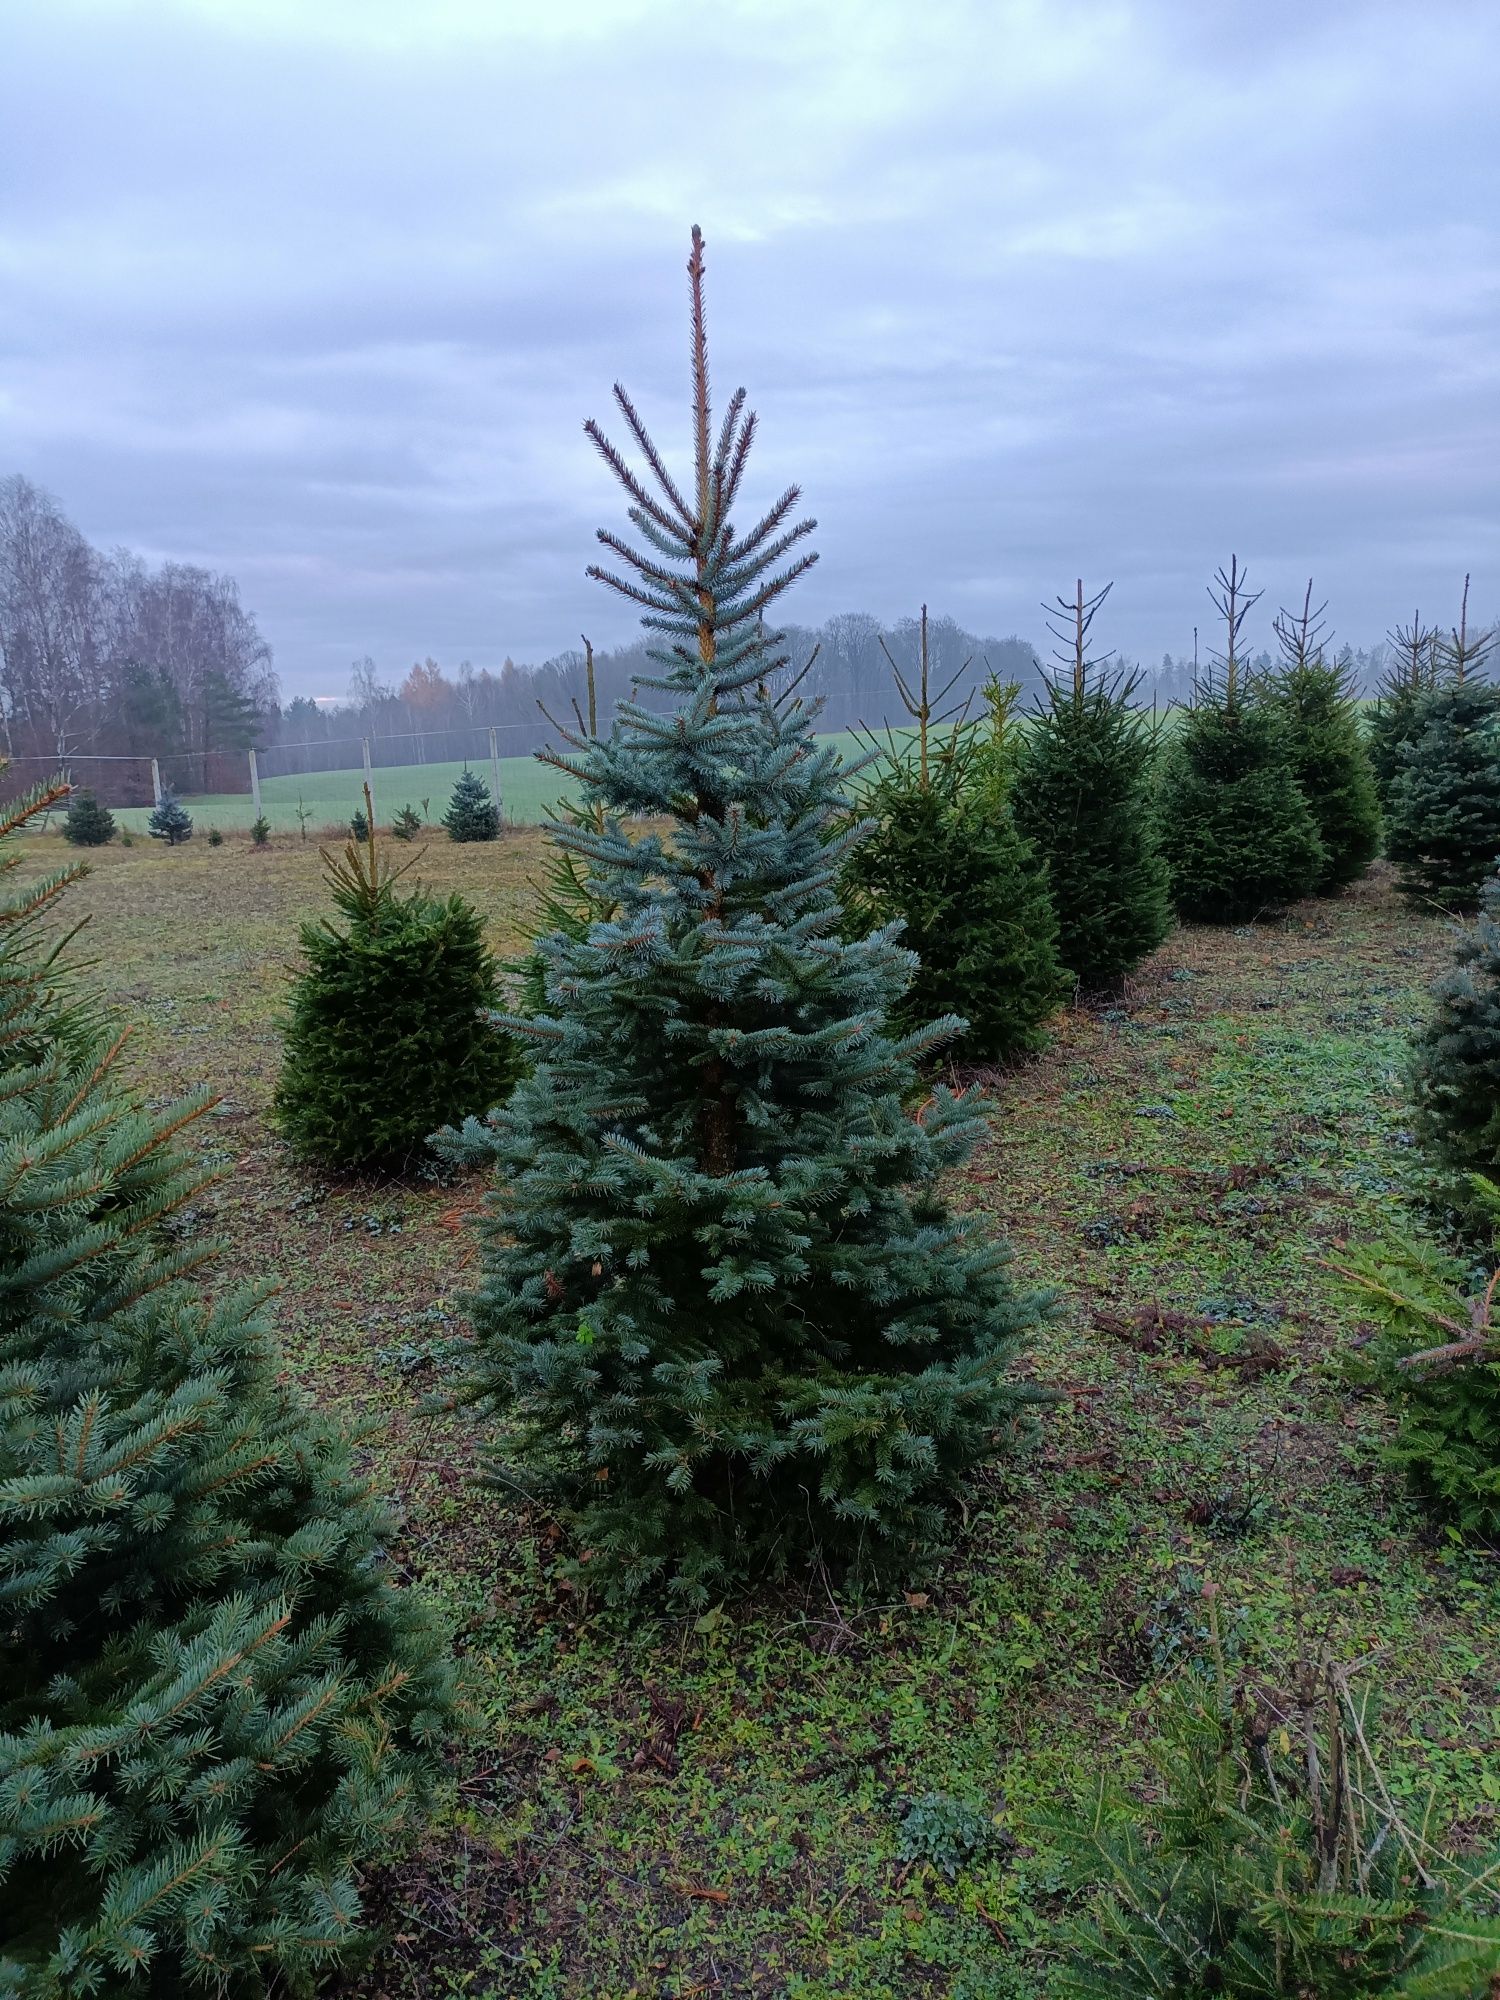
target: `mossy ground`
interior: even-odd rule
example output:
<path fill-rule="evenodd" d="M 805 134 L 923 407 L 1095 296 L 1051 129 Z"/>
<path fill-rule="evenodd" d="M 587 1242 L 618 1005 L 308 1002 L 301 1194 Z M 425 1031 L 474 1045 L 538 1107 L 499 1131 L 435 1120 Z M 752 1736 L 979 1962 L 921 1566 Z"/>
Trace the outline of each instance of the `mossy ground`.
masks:
<path fill-rule="evenodd" d="M 223 1095 L 199 1139 L 223 1173 L 197 1224 L 230 1240 L 229 1272 L 278 1275 L 286 1361 L 319 1400 L 369 1424 L 368 1451 L 406 1516 L 400 1562 L 449 1605 L 473 1674 L 476 1708 L 435 1821 L 413 1851 L 374 1870 L 369 1893 L 388 1940 L 339 1990 L 360 2000 L 452 1996 L 1018 1996 L 1034 1991 L 1051 1890 L 1045 1857 L 1015 1850 L 1005 1832 L 1029 1803 L 1084 1794 L 1104 1763 L 1139 1768 L 1155 1686 L 1193 1632 L 1200 1579 L 1211 1569 L 1253 1653 L 1284 1650 L 1299 1618 L 1355 1658 L 1377 1651 L 1387 1773 L 1404 1796 L 1438 1785 L 1441 1813 L 1465 1845 L 1487 1846 L 1500 1813 L 1500 1601 L 1492 1558 L 1437 1535 L 1380 1467 L 1383 1404 L 1348 1387 L 1342 1362 L 1362 1338 L 1357 1316 L 1318 1259 L 1382 1231 L 1400 1210 L 1407 1166 L 1399 1078 L 1404 1038 L 1448 946 L 1444 927 L 1401 908 L 1383 876 L 1271 926 L 1174 934 L 1115 1007 L 1063 1015 L 1047 1054 L 994 1080 L 995 1136 L 955 1194 L 1013 1241 L 1020 1273 L 1059 1288 L 1062 1313 L 1037 1341 L 1030 1366 L 1059 1396 L 1034 1455 L 984 1477 L 944 1562 L 886 1603 L 841 1603 L 820 1583 L 693 1619 L 610 1618 L 559 1578 L 553 1525 L 470 1484 L 471 1428 L 419 1413 L 472 1274 L 477 1184 L 326 1185 L 296 1171 L 264 1123 L 279 1054 L 274 1022 L 301 919 L 323 907 L 315 848 L 283 841 L 261 854 L 235 838 L 218 847 L 105 849 L 72 899 L 108 993 L 135 1022 L 135 1072 L 154 1102 L 206 1082 Z M 541 843 L 527 833 L 476 849 L 434 842 L 418 872 L 475 899 L 507 952 L 524 921 Z M 901 1849 L 909 1805 L 936 1791 L 982 1810 L 996 1838 L 955 1880 Z"/>

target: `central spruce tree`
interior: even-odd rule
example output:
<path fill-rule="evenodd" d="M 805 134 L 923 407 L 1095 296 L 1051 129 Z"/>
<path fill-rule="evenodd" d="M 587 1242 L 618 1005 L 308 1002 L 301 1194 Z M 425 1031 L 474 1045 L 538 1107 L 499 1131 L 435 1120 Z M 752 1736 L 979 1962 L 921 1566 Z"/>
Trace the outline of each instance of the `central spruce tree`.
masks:
<path fill-rule="evenodd" d="M 814 738 L 816 708 L 770 686 L 784 665 L 760 616 L 812 563 L 793 487 L 744 535 L 731 523 L 756 425 L 739 390 L 712 430 L 703 306 L 703 239 L 695 228 L 691 257 L 693 482 L 680 488 L 622 388 L 616 402 L 650 472 L 641 478 L 592 422 L 587 432 L 626 491 L 637 543 L 600 531 L 621 570 L 590 573 L 643 608 L 659 672 L 642 682 L 667 704 L 622 703 L 610 733 L 553 759 L 582 785 L 582 814 L 553 837 L 588 864 L 591 897 L 615 915 L 545 939 L 547 1012 L 516 1024 L 540 1058 L 504 1108 L 446 1139 L 452 1153 L 493 1153 L 499 1181 L 486 1228 L 470 1393 L 504 1418 L 496 1466 L 546 1484 L 574 1526 L 581 1574 L 620 1597 L 660 1579 L 691 1603 L 743 1577 L 821 1559 L 855 1570 L 907 1564 L 940 1533 L 948 1506 L 979 1463 L 1007 1445 L 1034 1396 L 1011 1375 L 1017 1344 L 1041 1306 L 1010 1287 L 1007 1250 L 947 1209 L 937 1181 L 984 1133 L 981 1103 L 940 1087 L 917 1106 L 916 1061 L 961 1031 L 951 1018 L 896 1036 L 886 1026 L 915 969 L 893 929 L 846 940 L 834 886 L 853 828 L 835 750 Z"/>
<path fill-rule="evenodd" d="M 1064 648 L 1056 655 L 1067 671 L 1047 680 L 1047 700 L 1025 734 L 1012 796 L 1017 827 L 1045 862 L 1058 928 L 1058 955 L 1084 992 L 1097 992 L 1119 982 L 1164 940 L 1173 920 L 1165 866 L 1159 854 L 1150 788 L 1155 749 L 1151 728 L 1131 704 L 1137 677 L 1108 670 L 1108 659 L 1089 656 L 1092 623 L 1112 586 L 1085 600 L 1080 579 L 1072 602 L 1059 598 L 1048 614 L 1067 622 L 1048 626 Z"/>

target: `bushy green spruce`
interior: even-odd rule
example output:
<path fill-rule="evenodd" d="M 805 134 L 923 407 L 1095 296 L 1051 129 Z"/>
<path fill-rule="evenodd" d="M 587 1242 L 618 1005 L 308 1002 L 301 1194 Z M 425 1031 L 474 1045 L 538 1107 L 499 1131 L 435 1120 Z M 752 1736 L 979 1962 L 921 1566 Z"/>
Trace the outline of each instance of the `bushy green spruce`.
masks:
<path fill-rule="evenodd" d="M 465 769 L 456 783 L 442 822 L 454 842 L 488 841 L 497 838 L 500 827 L 499 814 L 491 799 L 489 788 L 476 772 Z"/>
<path fill-rule="evenodd" d="M 409 803 L 399 809 L 392 822 L 391 831 L 393 837 L 404 842 L 412 842 L 421 831 L 422 821 L 420 817 Z"/>
<path fill-rule="evenodd" d="M 1423 626 L 1418 611 L 1409 627 L 1398 627 L 1389 633 L 1391 660 L 1381 679 L 1368 724 L 1367 746 L 1381 814 L 1388 817 L 1394 783 L 1401 767 L 1403 751 L 1418 733 L 1414 715 L 1424 699 L 1438 684 L 1441 670 L 1436 631 Z"/>
<path fill-rule="evenodd" d="M 324 854 L 328 882 L 344 929 L 326 921 L 302 926 L 301 943 L 306 963 L 293 988 L 274 1108 L 276 1123 L 299 1157 L 333 1169 L 403 1171 L 424 1156 L 427 1139 L 437 1127 L 489 1108 L 505 1095 L 516 1074 L 516 1045 L 490 1018 L 498 1002 L 495 962 L 487 949 L 479 913 L 457 893 L 442 901 L 417 888 L 403 893 L 397 885 L 417 856 L 395 871 L 379 856 L 372 836 L 363 850 L 351 842 L 340 859 Z"/>
<path fill-rule="evenodd" d="M 1439 644 L 1439 684 L 1415 704 L 1411 738 L 1400 748 L 1399 767 L 1390 792 L 1388 852 L 1400 867 L 1400 887 L 1411 900 L 1452 910 L 1473 909 L 1500 856 L 1500 689 L 1480 677 L 1495 635 L 1467 628 L 1467 578 L 1460 624 Z"/>
<path fill-rule="evenodd" d="M 1397 1429 L 1385 1453 L 1435 1515 L 1460 1533 L 1492 1545 L 1500 1535 L 1500 1328 L 1494 1323 L 1496 1278 L 1476 1290 L 1471 1261 L 1412 1235 L 1348 1252 L 1347 1261 L 1333 1266 L 1381 1329 L 1381 1338 L 1361 1370 L 1382 1388 L 1397 1412 Z M 1495 1219 L 1500 1193 L 1481 1182 L 1474 1189 Z"/>
<path fill-rule="evenodd" d="M 102 846 L 114 840 L 117 829 L 114 817 L 97 799 L 91 791 L 74 791 L 63 824 L 64 837 L 70 844 L 86 847 Z"/>
<path fill-rule="evenodd" d="M 14 2000 L 85 2000 L 85 1996 L 303 1990 L 360 1938 L 357 1868 L 383 1858 L 433 1776 L 454 1696 L 444 1637 L 416 1598 L 394 1586 L 384 1561 L 390 1524 L 339 1432 L 306 1407 L 286 1382 L 263 1313 L 270 1286 L 201 1288 L 194 1275 L 215 1252 L 187 1226 L 205 1176 L 177 1138 L 207 1102 L 147 1114 L 115 1074 L 120 1040 L 79 997 L 80 981 L 47 934 L 47 912 L 71 875 L 10 889 L 0 933 L 0 1148 L 7 1163 L 0 1205 L 0 1553 L 0 1993 Z M 47 803 L 42 793 L 6 813 L 1 840 Z"/>
<path fill-rule="evenodd" d="M 1034 1814 L 1027 1831 L 1054 1854 L 1086 1898 L 1054 1935 L 1058 1958 L 1046 1991 L 1062 2000 L 1417 2000 L 1479 2000 L 1500 1972 L 1500 1924 L 1494 1895 L 1409 1832 L 1372 1757 L 1368 1703 L 1333 1661 L 1295 1662 L 1283 1690 L 1260 1678 L 1253 1688 L 1235 1685 L 1214 1626 L 1215 1654 L 1208 1673 L 1189 1674 L 1165 1699 L 1150 1803 L 1138 1805 L 1106 1778 L 1083 1815 Z"/>
<path fill-rule="evenodd" d="M 191 838 L 193 829 L 192 818 L 173 793 L 164 787 L 161 797 L 148 819 L 148 833 L 152 838 L 163 839 L 170 845 L 176 845 Z"/>
<path fill-rule="evenodd" d="M 1478 920 L 1459 934 L 1453 967 L 1433 985 L 1431 1011 L 1415 1038 L 1410 1079 L 1416 1134 L 1429 1158 L 1444 1175 L 1459 1177 L 1476 1174 L 1500 1180 L 1500 881 L 1493 877 L 1484 884 Z"/>
<path fill-rule="evenodd" d="M 1379 802 L 1347 664 L 1328 658 L 1323 606 L 1312 611 L 1310 581 L 1300 615 L 1282 609 L 1273 624 L 1282 657 L 1266 688 L 1269 703 L 1281 720 L 1293 773 L 1307 803 L 1325 853 L 1315 889 L 1329 895 L 1362 877 L 1379 849 L 1381 830 Z"/>
<path fill-rule="evenodd" d="M 914 1115 L 915 1062 L 958 1031 L 952 1019 L 894 1038 L 885 1025 L 916 968 L 890 932 L 846 941 L 833 883 L 852 840 L 836 751 L 815 738 L 816 707 L 767 690 L 782 664 L 760 615 L 810 564 L 793 488 L 744 536 L 730 523 L 755 425 L 737 391 L 715 439 L 710 427 L 700 237 L 692 248 L 694 481 L 682 492 L 621 389 L 615 398 L 655 480 L 648 486 L 593 424 L 588 432 L 627 492 L 644 549 L 602 532 L 624 573 L 591 572 L 645 608 L 660 671 L 645 683 L 671 699 L 667 713 L 628 701 L 599 742 L 579 730 L 555 763 L 576 778 L 603 825 L 560 823 L 553 837 L 582 860 L 616 918 L 546 940 L 548 1014 L 515 1024 L 539 1057 L 504 1109 L 447 1140 L 449 1153 L 497 1161 L 469 1394 L 504 1417 L 496 1467 L 545 1485 L 572 1520 L 582 1574 L 616 1596 L 660 1580 L 694 1603 L 744 1576 L 824 1558 L 840 1566 L 907 1568 L 942 1531 L 948 1506 L 978 1463 L 1008 1446 L 1031 1394 L 1010 1372 L 1017 1343 L 1040 1309 L 1008 1282 L 1008 1253 L 946 1209 L 937 1178 L 970 1151 L 984 1128 L 978 1100 L 937 1089 Z"/>
<path fill-rule="evenodd" d="M 349 834 L 352 841 L 357 844 L 363 844 L 369 841 L 371 830 L 370 820 L 364 808 L 357 808 L 351 816 L 349 823 Z"/>
<path fill-rule="evenodd" d="M 269 819 L 261 812 L 252 823 L 250 830 L 252 845 L 258 848 L 265 848 L 270 844 L 271 825 Z"/>
<path fill-rule="evenodd" d="M 1277 710 L 1246 684 L 1242 624 L 1260 594 L 1247 595 L 1236 558 L 1218 573 L 1211 595 L 1226 623 L 1227 644 L 1195 707 L 1183 716 L 1162 757 L 1156 804 L 1161 843 L 1177 910 L 1187 920 L 1211 923 L 1241 923 L 1313 891 L 1326 863 L 1313 819 L 1292 769 L 1285 729 Z"/>
<path fill-rule="evenodd" d="M 1056 922 L 1043 865 L 1017 829 L 1008 806 L 983 780 L 984 747 L 974 726 L 951 729 L 924 762 L 914 746 L 894 746 L 871 782 L 858 789 L 854 806 L 873 826 L 848 856 L 841 884 L 847 907 L 847 927 L 856 933 L 900 922 L 902 943 L 917 954 L 918 966 L 906 995 L 891 1010 L 901 1028 L 956 1014 L 968 1023 L 958 1047 L 973 1061 L 1006 1060 L 1043 1046 L 1046 1024 L 1069 986 L 1058 961 Z"/>
<path fill-rule="evenodd" d="M 1057 923 L 1057 953 L 1063 967 L 1086 993 L 1109 988 L 1131 972 L 1167 935 L 1173 920 L 1166 868 L 1159 852 L 1151 789 L 1155 744 L 1147 721 L 1130 706 L 1136 677 L 1107 671 L 1107 660 L 1088 655 L 1089 631 L 1110 587 L 1085 601 L 1081 579 L 1073 603 L 1059 599 L 1055 610 L 1068 622 L 1053 632 L 1069 646 L 1065 673 L 1047 681 L 1046 702 L 1025 734 L 1013 793 L 1016 827 L 1044 863 Z"/>

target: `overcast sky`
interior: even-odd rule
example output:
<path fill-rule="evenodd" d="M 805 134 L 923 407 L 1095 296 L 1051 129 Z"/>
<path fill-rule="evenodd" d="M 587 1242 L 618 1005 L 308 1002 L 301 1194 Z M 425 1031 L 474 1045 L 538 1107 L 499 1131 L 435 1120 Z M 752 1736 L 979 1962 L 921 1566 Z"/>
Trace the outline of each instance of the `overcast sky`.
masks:
<path fill-rule="evenodd" d="M 1211 570 L 1234 549 L 1266 591 L 1252 636 L 1314 575 L 1341 633 L 1364 642 L 1413 610 L 1451 616 L 1466 568 L 1481 612 L 1500 612 L 1500 14 L 1496 0 L 747 0 L 113 0 L 8 0 L 0 62 L 0 465 L 50 487 L 92 540 L 230 570 L 273 645 L 285 692 L 342 693 L 352 658 L 369 652 L 394 677 L 420 655 L 493 664 L 626 637 L 630 617 L 583 578 L 597 524 L 619 520 L 615 489 L 580 432 L 621 377 L 666 445 L 686 439 L 685 259 L 693 220 L 708 237 L 712 353 L 720 393 L 744 380 L 762 419 L 757 495 L 795 477 L 820 522 L 821 565 L 785 608 L 800 623 L 859 608 L 893 619 L 925 600 L 978 631 L 1043 637 L 1038 599 L 1115 578 L 1107 639 L 1134 655 L 1190 650 Z"/>

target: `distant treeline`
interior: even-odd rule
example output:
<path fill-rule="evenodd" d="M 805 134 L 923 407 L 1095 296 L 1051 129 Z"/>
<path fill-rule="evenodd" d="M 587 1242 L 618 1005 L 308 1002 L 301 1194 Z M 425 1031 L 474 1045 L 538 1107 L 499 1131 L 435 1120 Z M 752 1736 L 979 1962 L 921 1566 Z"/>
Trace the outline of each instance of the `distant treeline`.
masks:
<path fill-rule="evenodd" d="M 137 798 L 144 764 L 155 756 L 167 782 L 184 792 L 247 788 L 247 749 L 257 748 L 267 774 L 347 768 L 360 762 L 362 738 L 379 765 L 485 757 L 492 728 L 503 756 L 534 750 L 554 735 L 544 712 L 565 721 L 587 706 L 585 656 L 581 646 L 531 666 L 506 659 L 498 670 L 426 659 L 388 678 L 369 657 L 354 664 L 346 699 L 331 708 L 300 696 L 283 706 L 270 650 L 231 578 L 178 562 L 152 568 L 130 552 L 94 550 L 50 495 L 20 476 L 0 481 L 0 735 L 18 781 L 35 779 L 38 762 L 72 764 L 107 802 Z M 916 664 L 920 626 L 915 616 L 886 627 L 868 614 L 850 613 L 785 634 L 793 671 L 813 660 L 802 689 L 822 699 L 829 730 L 904 721 L 891 661 L 910 675 Z M 1025 638 L 972 635 L 948 617 L 929 620 L 930 683 L 953 703 L 974 700 L 989 677 L 1020 683 L 1024 699 L 1043 685 L 1043 660 Z M 597 653 L 595 692 L 602 721 L 652 667 L 642 644 Z M 1193 700 L 1194 661 L 1169 654 L 1142 673 L 1138 700 L 1164 707 Z M 1344 653 L 1360 691 L 1371 692 L 1386 661 L 1385 645 Z M 114 769 L 89 758 L 127 759 Z"/>

